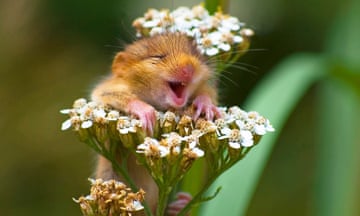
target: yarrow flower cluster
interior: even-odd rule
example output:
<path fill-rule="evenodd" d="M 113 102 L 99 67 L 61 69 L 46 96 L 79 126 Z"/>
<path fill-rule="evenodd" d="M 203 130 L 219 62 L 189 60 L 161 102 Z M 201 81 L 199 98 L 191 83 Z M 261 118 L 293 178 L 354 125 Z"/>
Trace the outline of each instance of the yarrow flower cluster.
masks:
<path fill-rule="evenodd" d="M 170 154 L 177 155 L 180 151 L 180 147 L 183 142 L 187 143 L 187 148 L 192 149 L 197 152 L 200 158 L 205 154 L 200 153 L 199 144 L 199 139 L 203 136 L 209 133 L 215 133 L 218 140 L 228 139 L 231 144 L 229 146 L 237 149 L 241 147 L 250 147 L 256 144 L 258 138 L 274 130 L 269 120 L 265 118 L 255 111 L 247 112 L 235 106 L 229 108 L 219 107 L 222 117 L 214 121 L 209 121 L 201 118 L 195 122 L 187 115 L 181 115 L 168 111 L 164 113 L 158 111 L 157 118 L 154 137 L 159 137 L 162 139 L 158 140 L 153 138 L 147 137 L 144 142 L 135 144 L 139 148 L 137 152 L 152 156 L 164 157 Z M 66 130 L 71 128 L 76 131 L 89 128 L 109 125 L 111 124 L 116 125 L 116 131 L 107 131 L 117 133 L 117 136 L 140 133 L 139 134 L 146 134 L 142 129 L 141 123 L 138 119 L 128 116 L 101 104 L 96 103 L 91 101 L 87 103 L 86 99 L 81 98 L 74 101 L 72 109 L 64 109 L 59 112 L 66 114 L 71 117 L 62 123 L 61 129 Z M 116 134 L 111 134 L 113 138 Z"/>
<path fill-rule="evenodd" d="M 131 216 L 140 215 L 144 216 L 144 209 L 141 203 L 144 199 L 145 192 L 141 189 L 135 193 L 131 192 L 131 189 L 127 187 L 124 183 L 118 181 L 112 180 L 105 181 L 101 179 L 89 179 L 91 185 L 90 194 L 86 196 L 82 196 L 74 201 L 80 205 L 80 208 L 84 216 L 105 216 L 112 215 Z"/>
<path fill-rule="evenodd" d="M 76 100 L 73 104 L 73 109 L 64 109 L 60 111 L 63 114 L 68 114 L 71 118 L 62 123 L 61 129 L 64 130 L 68 129 L 72 126 L 75 130 L 90 128 L 95 123 L 101 124 L 105 124 L 111 121 L 115 121 L 119 120 L 119 112 L 115 110 L 112 110 L 108 112 L 104 111 L 109 109 L 109 107 L 103 106 L 95 102 L 91 102 L 87 103 L 87 99 L 81 98 Z"/>
<path fill-rule="evenodd" d="M 165 9 L 160 10 L 154 9 L 150 9 L 141 17 L 134 20 L 133 25 L 135 27 L 138 37 L 147 37 L 166 32 L 181 32 L 194 39 L 201 53 L 210 57 L 218 56 L 221 60 L 234 62 L 241 54 L 245 53 L 250 44 L 249 39 L 254 33 L 251 29 L 245 28 L 245 24 L 239 21 L 238 18 L 223 13 L 219 10 L 214 15 L 210 15 L 208 11 L 201 5 L 197 5 L 192 8 L 184 7 L 180 7 L 172 11 Z M 224 53 L 228 53 L 228 55 L 224 55 Z"/>

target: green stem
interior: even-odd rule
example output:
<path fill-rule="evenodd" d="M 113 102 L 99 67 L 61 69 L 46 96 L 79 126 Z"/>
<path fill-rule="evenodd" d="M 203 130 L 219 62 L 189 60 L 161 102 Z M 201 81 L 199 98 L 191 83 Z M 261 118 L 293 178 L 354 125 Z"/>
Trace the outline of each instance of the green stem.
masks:
<path fill-rule="evenodd" d="M 202 200 L 203 195 L 209 188 L 216 179 L 227 170 L 233 166 L 233 165 L 239 161 L 244 158 L 244 156 L 251 150 L 251 146 L 250 148 L 246 148 L 238 159 L 232 162 L 230 162 L 226 164 L 222 163 L 222 165 L 219 169 L 214 167 L 213 168 L 214 170 L 213 174 L 208 180 L 202 188 L 193 198 L 181 211 L 178 215 L 178 216 L 182 216 L 186 214 L 193 206 L 201 202 L 209 201 L 209 199 Z M 217 194 L 219 191 L 218 189 L 214 196 L 213 195 L 210 199 L 214 198 Z M 213 163 L 209 163 L 210 165 Z"/>
<path fill-rule="evenodd" d="M 208 189 L 216 179 L 221 173 L 222 172 L 218 173 L 208 180 L 205 184 L 201 189 L 192 199 L 180 212 L 177 216 L 183 216 L 187 214 L 187 212 L 189 212 L 193 206 L 199 203 L 205 201 L 203 200 L 201 200 L 203 196 L 203 195 Z M 208 201 L 208 200 L 204 200 L 206 201 Z"/>
<path fill-rule="evenodd" d="M 159 197 L 158 204 L 156 212 L 156 216 L 164 216 L 167 205 L 168 199 L 168 197 L 170 193 L 167 187 L 163 186 L 164 187 L 159 187 Z"/>

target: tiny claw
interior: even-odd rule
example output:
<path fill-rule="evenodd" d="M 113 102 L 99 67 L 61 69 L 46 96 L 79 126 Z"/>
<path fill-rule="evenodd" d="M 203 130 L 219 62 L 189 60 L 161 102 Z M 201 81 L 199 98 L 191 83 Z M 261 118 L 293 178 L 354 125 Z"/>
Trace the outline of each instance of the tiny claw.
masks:
<path fill-rule="evenodd" d="M 153 134 L 153 132 L 156 119 L 156 112 L 154 108 L 150 105 L 142 101 L 138 100 L 134 100 L 128 103 L 128 112 L 133 115 L 137 117 L 141 121 L 144 132 L 145 130 L 148 136 L 154 135 Z"/>
<path fill-rule="evenodd" d="M 167 208 L 167 215 L 170 216 L 174 216 L 178 215 L 183 208 L 192 200 L 192 196 L 190 194 L 183 192 L 178 192 L 176 196 L 176 200 L 169 204 Z M 187 214 L 187 216 L 191 215 L 189 214 Z"/>
<path fill-rule="evenodd" d="M 221 113 L 217 107 L 212 103 L 212 101 L 209 96 L 205 95 L 200 95 L 196 97 L 193 103 L 194 107 L 195 105 L 196 110 L 193 116 L 193 117 L 196 121 L 201 115 L 202 114 L 204 114 L 206 119 L 208 120 L 212 120 L 215 118 L 219 118 L 221 117 Z"/>

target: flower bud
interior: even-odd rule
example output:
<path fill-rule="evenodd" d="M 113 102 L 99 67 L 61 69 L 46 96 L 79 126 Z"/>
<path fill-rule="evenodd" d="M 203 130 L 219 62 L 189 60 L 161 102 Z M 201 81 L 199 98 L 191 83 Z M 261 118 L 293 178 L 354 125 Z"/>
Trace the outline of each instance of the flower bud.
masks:
<path fill-rule="evenodd" d="M 186 136 L 190 135 L 193 129 L 191 116 L 183 115 L 178 123 L 177 128 L 178 132 L 180 136 Z"/>
<path fill-rule="evenodd" d="M 163 134 L 170 133 L 174 131 L 176 127 L 176 115 L 172 112 L 168 111 L 164 114 L 163 119 L 163 121 L 161 125 Z"/>

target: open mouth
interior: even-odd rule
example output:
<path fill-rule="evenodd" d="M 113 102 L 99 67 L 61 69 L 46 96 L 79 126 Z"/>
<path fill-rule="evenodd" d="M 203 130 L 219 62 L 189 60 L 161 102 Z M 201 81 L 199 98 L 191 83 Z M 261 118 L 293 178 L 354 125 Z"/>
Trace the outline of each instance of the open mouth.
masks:
<path fill-rule="evenodd" d="M 170 89 L 171 89 L 178 98 L 181 98 L 183 96 L 183 92 L 184 92 L 186 86 L 185 83 L 181 82 L 169 82 Z"/>
<path fill-rule="evenodd" d="M 186 83 L 182 82 L 169 82 L 169 86 L 172 92 L 173 92 L 172 97 L 173 102 L 177 105 L 175 106 L 182 106 L 185 104 L 186 100 L 186 96 L 185 92 L 186 88 Z"/>

